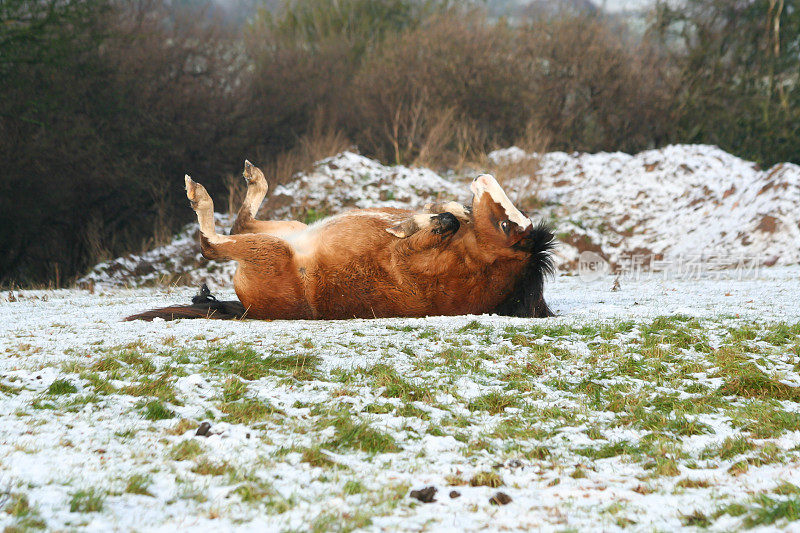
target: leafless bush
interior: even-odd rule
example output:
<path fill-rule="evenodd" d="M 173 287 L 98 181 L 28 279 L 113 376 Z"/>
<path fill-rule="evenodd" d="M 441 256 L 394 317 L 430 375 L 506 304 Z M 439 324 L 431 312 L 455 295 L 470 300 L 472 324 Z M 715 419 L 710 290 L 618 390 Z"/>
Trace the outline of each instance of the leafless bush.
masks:
<path fill-rule="evenodd" d="M 230 117 L 234 110 L 237 49 L 222 29 L 202 14 L 160 0 L 141 1 L 108 4 L 110 9 L 85 10 L 84 16 L 94 17 L 86 30 L 77 31 L 78 21 L 29 30 L 35 33 L 49 32 L 49 37 L 30 41 L 31 53 L 40 61 L 21 61 L 7 66 L 0 82 L 0 130 L 8 134 L 0 145 L 0 158 L 5 163 L 0 184 L 0 220 L 13 236 L 0 239 L 8 253 L 0 261 L 0 284 L 17 280 L 28 283 L 55 278 L 68 283 L 99 259 L 135 250 L 143 243 L 163 242 L 179 222 L 189 219 L 180 180 L 185 171 L 203 176 L 221 176 L 228 171 L 232 153 L 242 152 Z M 221 191 L 218 181 L 208 187 Z M 30 107 L 32 93 L 38 105 Z M 6 206 L 13 193 L 17 201 Z M 170 214 L 187 212 L 181 219 Z M 53 3 L 53 9 L 61 9 L 62 3 Z"/>
<path fill-rule="evenodd" d="M 522 65 L 509 59 L 513 48 L 513 32 L 504 26 L 493 26 L 479 13 L 462 14 L 454 12 L 446 16 L 434 18 L 423 26 L 386 40 L 383 46 L 365 62 L 354 83 L 361 127 L 360 142 L 384 158 L 402 162 L 412 162 L 420 157 L 428 161 L 433 151 L 469 151 L 476 141 L 466 139 L 464 132 L 468 131 L 482 143 L 517 137 L 523 130 L 526 120 L 518 112 L 519 105 L 525 98 L 525 74 L 521 69 Z"/>
<path fill-rule="evenodd" d="M 605 150 L 637 151 L 660 143 L 670 129 L 670 100 L 673 89 L 668 85 L 667 62 L 646 41 L 640 42 L 627 38 L 623 28 L 616 28 L 600 18 L 579 16 L 535 21 L 520 29 L 515 55 L 529 67 L 530 77 L 527 107 L 532 121 L 552 136 L 552 146 L 559 149 L 592 151 Z"/>
<path fill-rule="evenodd" d="M 478 12 L 466 13 L 454 12 L 387 40 L 365 61 L 354 82 L 360 130 L 355 135 L 361 146 L 385 159 L 401 162 L 431 161 L 433 154 L 482 149 L 511 144 L 533 125 L 551 139 L 553 147 L 584 150 L 637 149 L 658 143 L 668 129 L 670 88 L 665 80 L 663 60 L 646 43 L 635 44 L 601 19 L 581 16 L 534 22 L 515 27 L 489 21 Z M 456 144 L 457 131 L 470 131 L 469 140 L 463 138 Z"/>

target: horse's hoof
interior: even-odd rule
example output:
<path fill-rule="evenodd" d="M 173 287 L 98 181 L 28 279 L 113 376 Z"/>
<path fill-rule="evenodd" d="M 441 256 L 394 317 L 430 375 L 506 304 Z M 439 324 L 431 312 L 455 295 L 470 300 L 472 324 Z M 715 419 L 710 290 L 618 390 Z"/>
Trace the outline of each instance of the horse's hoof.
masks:
<path fill-rule="evenodd" d="M 211 205 L 211 199 L 204 187 L 200 184 L 194 181 L 187 175 L 185 175 L 185 183 L 187 198 L 188 198 L 193 209 L 197 210 L 197 209 L 206 207 Z"/>
<path fill-rule="evenodd" d="M 435 218 L 433 233 L 444 235 L 452 234 L 458 231 L 460 227 L 460 223 L 457 217 L 449 212 L 445 212 L 437 215 Z"/>
<path fill-rule="evenodd" d="M 249 186 L 263 183 L 264 187 L 268 187 L 265 176 L 261 170 L 257 167 L 247 160 L 245 160 L 244 167 L 243 176 Z"/>
<path fill-rule="evenodd" d="M 196 189 L 197 183 L 193 181 L 188 174 L 185 177 L 185 188 L 188 200 L 189 199 L 193 204 L 196 200 L 197 193 Z"/>
<path fill-rule="evenodd" d="M 244 167 L 243 176 L 248 183 L 252 181 L 254 176 L 254 165 L 246 159 L 244 163 Z"/>

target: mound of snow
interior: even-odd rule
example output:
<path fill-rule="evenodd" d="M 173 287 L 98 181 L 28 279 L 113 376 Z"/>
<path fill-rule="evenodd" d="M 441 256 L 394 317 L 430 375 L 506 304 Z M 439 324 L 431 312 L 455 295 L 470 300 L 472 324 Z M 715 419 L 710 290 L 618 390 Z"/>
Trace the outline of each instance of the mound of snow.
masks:
<path fill-rule="evenodd" d="M 142 287 L 164 285 L 188 285 L 197 286 L 205 282 L 214 289 L 230 284 L 237 264 L 229 261 L 219 262 L 206 260 L 201 254 L 199 244 L 199 227 L 196 222 L 188 224 L 167 244 L 153 249 L 142 254 L 131 254 L 111 260 L 99 263 L 86 275 L 78 280 L 77 284 L 82 287 Z M 230 228 L 234 218 L 227 215 L 214 214 L 218 232 L 223 228 Z"/>
<path fill-rule="evenodd" d="M 262 216 L 278 220 L 303 219 L 311 210 L 317 215 L 332 215 L 350 208 L 392 207 L 418 209 L 426 203 L 440 198 L 466 201 L 470 196 L 468 189 L 462 185 L 445 179 L 428 168 L 410 168 L 402 166 L 385 166 L 376 161 L 351 152 L 344 152 L 338 155 L 319 161 L 311 172 L 299 175 L 288 184 L 277 186 L 262 208 Z"/>
<path fill-rule="evenodd" d="M 544 205 L 534 216 L 551 220 L 562 243 L 557 250 L 560 269 L 575 269 L 581 252 L 591 250 L 620 270 L 635 261 L 660 270 L 699 260 L 708 268 L 752 265 L 794 264 L 800 262 L 800 227 L 797 214 L 800 203 L 800 166 L 780 163 L 767 171 L 710 145 L 674 145 L 633 155 L 621 153 L 573 154 L 554 152 L 539 156 L 514 147 L 492 152 L 489 157 L 493 165 L 519 169 L 526 158 L 539 158 L 539 170 L 535 176 L 524 175 L 506 179 L 505 186 L 512 200 L 521 200 L 533 190 Z M 353 208 L 390 207 L 417 209 L 436 198 L 469 201 L 470 195 L 463 176 L 443 177 L 428 169 L 387 166 L 349 151 L 318 162 L 312 171 L 298 176 L 290 183 L 276 187 L 262 208 L 262 218 L 307 220 Z M 130 255 L 98 265 L 78 283 L 105 286 L 138 286 L 168 283 L 197 285 L 203 281 L 213 287 L 230 285 L 235 263 L 207 261 L 200 256 L 196 224 L 190 224 L 170 243 L 141 255 Z M 219 227 L 230 228 L 231 217 L 218 216 Z"/>
<path fill-rule="evenodd" d="M 743 259 L 755 261 L 762 265 L 794 264 L 800 261 L 800 227 L 798 220 L 800 201 L 800 167 L 792 164 L 779 164 L 765 171 L 714 146 L 700 145 L 673 145 L 632 156 L 622 153 L 570 154 L 559 152 L 545 154 L 539 160 L 540 170 L 536 175 L 539 199 L 546 203 L 542 214 L 554 219 L 557 231 L 566 245 L 560 251 L 566 267 L 575 266 L 580 251 L 593 250 L 618 267 L 630 261 L 631 257 L 661 262 L 665 267 L 700 258 L 704 263 L 722 267 L 738 265 Z M 491 153 L 489 158 L 498 163 L 506 161 L 517 162 L 524 157 L 540 157 L 513 148 Z M 522 190 L 529 185 L 529 177 L 519 177 L 506 184 L 511 190 Z"/>

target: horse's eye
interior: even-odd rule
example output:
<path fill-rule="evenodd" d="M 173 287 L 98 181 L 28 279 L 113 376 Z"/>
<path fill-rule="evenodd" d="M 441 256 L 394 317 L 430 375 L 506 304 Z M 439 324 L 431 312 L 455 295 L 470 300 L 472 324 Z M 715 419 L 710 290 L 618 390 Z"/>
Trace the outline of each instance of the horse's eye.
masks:
<path fill-rule="evenodd" d="M 500 223 L 500 227 L 506 234 L 509 232 L 510 224 L 508 220 L 504 220 Z"/>

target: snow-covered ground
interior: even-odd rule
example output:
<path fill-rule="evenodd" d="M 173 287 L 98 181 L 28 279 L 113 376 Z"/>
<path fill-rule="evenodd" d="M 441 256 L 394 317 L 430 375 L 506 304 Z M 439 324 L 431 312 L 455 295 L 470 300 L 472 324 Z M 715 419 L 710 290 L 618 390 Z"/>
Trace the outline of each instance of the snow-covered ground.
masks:
<path fill-rule="evenodd" d="M 684 279 L 649 276 L 621 278 L 617 288 L 611 275 L 592 280 L 564 273 L 546 285 L 546 296 L 559 317 L 539 320 L 484 316 L 338 321 L 229 321 L 121 322 L 122 317 L 149 308 L 188 301 L 189 288 L 24 291 L 0 298 L 0 492 L 0 527 L 46 527 L 50 529 L 172 531 L 196 527 L 219 530 L 542 530 L 672 530 L 689 527 L 726 531 L 746 526 L 800 530 L 794 519 L 800 482 L 800 385 L 799 267 L 773 267 L 743 274 Z M 409 496 L 411 490 L 436 487 L 435 502 L 424 504 Z M 489 503 L 499 490 L 512 498 L 505 506 Z M 198 423 L 210 421 L 209 437 L 195 436 Z"/>

